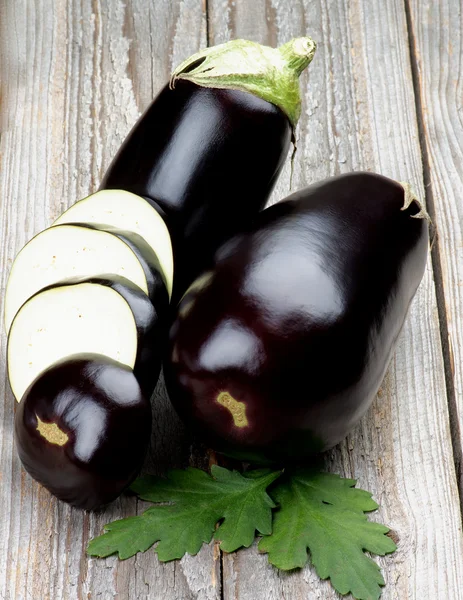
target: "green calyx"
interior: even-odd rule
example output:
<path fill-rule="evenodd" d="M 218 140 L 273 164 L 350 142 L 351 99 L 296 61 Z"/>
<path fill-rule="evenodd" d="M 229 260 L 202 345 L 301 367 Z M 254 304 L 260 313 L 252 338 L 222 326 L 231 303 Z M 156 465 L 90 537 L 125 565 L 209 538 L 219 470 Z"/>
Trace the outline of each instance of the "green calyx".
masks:
<path fill-rule="evenodd" d="M 250 41 L 237 39 L 226 43 L 205 49 L 191 56 L 174 70 L 170 82 L 171 89 L 175 87 L 176 81 L 180 79 L 190 81 L 202 87 L 239 90 L 251 93 L 279 107 L 287 116 L 293 128 L 297 125 L 301 110 L 301 100 L 299 82 L 299 76 L 312 60 L 316 49 L 316 43 L 308 37 L 301 37 L 292 40 L 278 48 L 273 48 Z"/>

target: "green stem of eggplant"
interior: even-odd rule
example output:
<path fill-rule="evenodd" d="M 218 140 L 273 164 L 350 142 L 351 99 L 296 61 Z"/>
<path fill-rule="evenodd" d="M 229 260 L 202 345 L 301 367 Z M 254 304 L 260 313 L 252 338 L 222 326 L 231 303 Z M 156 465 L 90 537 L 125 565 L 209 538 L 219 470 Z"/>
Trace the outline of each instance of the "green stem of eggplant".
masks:
<path fill-rule="evenodd" d="M 277 106 L 287 115 L 294 130 L 296 126 L 301 112 L 301 99 L 299 83 L 299 76 L 312 60 L 316 49 L 316 44 L 308 37 L 301 37 L 292 40 L 276 49 L 246 40 L 235 40 L 205 49 L 191 56 L 174 70 L 169 85 L 174 88 L 178 79 L 190 81 L 202 87 L 222 89 L 231 89 L 248 92 Z"/>
<path fill-rule="evenodd" d="M 295 38 L 277 49 L 287 64 L 287 67 L 295 73 L 299 77 L 313 59 L 316 49 L 316 45 L 311 38 L 305 37 Z"/>

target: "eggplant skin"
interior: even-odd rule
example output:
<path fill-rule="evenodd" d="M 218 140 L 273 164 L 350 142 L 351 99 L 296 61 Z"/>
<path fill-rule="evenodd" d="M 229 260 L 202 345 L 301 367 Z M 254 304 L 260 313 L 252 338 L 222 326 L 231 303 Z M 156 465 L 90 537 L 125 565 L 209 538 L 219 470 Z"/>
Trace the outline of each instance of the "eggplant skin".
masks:
<path fill-rule="evenodd" d="M 241 230 L 242 224 L 248 222 L 264 207 L 283 165 L 290 146 L 292 131 L 288 118 L 278 107 L 249 93 L 233 90 L 203 88 L 187 81 L 177 81 L 174 89 L 165 87 L 133 128 L 104 176 L 100 189 L 123 189 L 147 198 L 165 219 L 172 238 L 175 268 L 174 297 L 178 298 L 195 277 L 209 265 L 216 249 L 227 239 Z"/>
<path fill-rule="evenodd" d="M 359 172 L 336 177 L 310 187 L 263 211 L 248 231 L 233 238 L 217 252 L 214 267 L 191 286 L 178 307 L 178 316 L 171 328 L 169 348 L 164 370 L 170 399 L 183 420 L 201 433 L 215 449 L 253 460 L 298 461 L 328 449 L 342 440 L 365 413 L 379 389 L 411 302 L 424 273 L 428 249 L 428 220 L 415 217 L 421 209 L 415 201 L 404 211 L 404 188 L 397 182 L 375 174 Z"/>
<path fill-rule="evenodd" d="M 60 362 L 41 374 L 31 385 L 22 398 L 15 415 L 15 439 L 20 458 L 27 472 L 59 499 L 79 508 L 94 510 L 114 500 L 134 479 L 142 467 L 151 435 L 151 406 L 143 396 L 137 381 L 130 368 L 100 355 L 79 355 Z"/>

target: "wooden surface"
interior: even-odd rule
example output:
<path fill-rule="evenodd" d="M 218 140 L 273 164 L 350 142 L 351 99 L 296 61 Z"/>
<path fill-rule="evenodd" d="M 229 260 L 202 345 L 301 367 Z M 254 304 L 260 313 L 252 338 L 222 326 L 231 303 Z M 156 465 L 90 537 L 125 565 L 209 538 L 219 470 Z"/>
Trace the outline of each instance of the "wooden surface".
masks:
<path fill-rule="evenodd" d="M 427 186 L 428 203 L 439 231 L 439 243 L 436 248 L 434 264 L 440 280 L 439 294 L 444 350 L 448 359 L 447 385 L 454 440 L 454 449 L 460 486 L 462 485 L 463 405 L 463 189 L 463 7 L 461 0 L 450 0 L 441 4 L 430 1 L 411 0 L 409 16 L 412 51 L 416 61 L 415 78 L 416 91 L 422 120 L 424 178 Z"/>
<path fill-rule="evenodd" d="M 415 300 L 390 369 L 373 408 L 349 438 L 326 457 L 329 470 L 357 478 L 360 485 L 373 492 L 382 509 L 374 516 L 391 527 L 400 549 L 393 555 L 379 560 L 387 583 L 382 599 L 453 600 L 463 598 L 463 546 L 460 505 L 463 398 L 463 204 L 463 143 L 462 10 L 460 0 L 311 0 L 125 0 L 4 0 L 0 5 L 0 299 L 14 255 L 32 235 L 45 227 L 66 207 L 93 190 L 130 127 L 165 82 L 173 66 L 200 47 L 240 36 L 274 45 L 308 32 L 318 43 L 318 53 L 303 80 L 304 103 L 292 182 L 288 161 L 272 200 L 312 181 L 354 169 L 366 169 L 411 182 L 432 213 L 439 232 L 424 280 Z M 5 338 L 2 331 L 0 357 L 0 600 L 127 599 L 325 600 L 338 597 L 327 582 L 320 582 L 310 566 L 298 573 L 280 574 L 253 548 L 223 557 L 215 544 L 202 549 L 199 555 L 163 566 L 151 551 L 126 561 L 87 559 L 83 551 L 88 539 L 99 533 L 105 521 L 142 511 L 142 504 L 124 496 L 102 514 L 86 514 L 59 503 L 23 473 L 13 445 L 14 401 L 5 381 Z M 153 442 L 147 469 L 161 471 L 170 465 L 207 464 L 205 453 L 193 447 L 169 405 L 161 382 L 157 389 Z"/>

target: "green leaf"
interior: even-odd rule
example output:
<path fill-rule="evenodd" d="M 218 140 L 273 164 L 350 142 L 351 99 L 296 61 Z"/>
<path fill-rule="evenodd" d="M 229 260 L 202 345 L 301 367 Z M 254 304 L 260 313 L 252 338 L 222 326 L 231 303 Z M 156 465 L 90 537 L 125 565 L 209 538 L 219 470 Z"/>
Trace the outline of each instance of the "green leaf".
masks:
<path fill-rule="evenodd" d="M 282 478 L 272 491 L 272 496 L 281 508 L 274 513 L 273 533 L 263 538 L 259 544 L 259 550 L 268 553 L 269 562 L 280 569 L 289 570 L 304 566 L 308 561 L 308 549 L 317 574 L 323 579 L 330 578 L 333 586 L 341 595 L 350 593 L 359 600 L 378 600 L 384 582 L 378 565 L 363 552 L 367 551 L 380 555 L 394 552 L 396 547 L 393 541 L 385 535 L 390 530 L 383 525 L 369 521 L 364 513 L 376 509 L 377 505 L 368 492 L 354 487 L 355 480 L 343 479 L 336 475 L 305 470 L 296 470 Z"/>
<path fill-rule="evenodd" d="M 156 477 L 141 477 L 132 485 L 132 489 L 141 499 L 156 503 L 141 515 L 113 522 L 105 526 L 106 533 L 89 542 L 87 553 L 93 556 L 105 557 L 117 553 L 122 560 L 141 552 L 145 551 L 155 543 L 160 542 L 155 550 L 161 561 L 168 561 L 182 557 L 186 553 L 193 555 L 199 551 L 203 543 L 209 543 L 214 535 L 215 539 L 221 540 L 221 550 L 232 552 L 243 546 L 248 547 L 253 543 L 256 530 L 266 536 L 272 531 L 272 509 L 275 505 L 265 489 L 280 476 L 280 472 L 263 472 L 254 477 L 244 477 L 236 471 L 231 471 L 214 465 L 211 470 L 212 476 L 198 469 L 176 470 L 170 472 L 167 479 Z M 165 506 L 158 503 L 170 503 Z"/>

